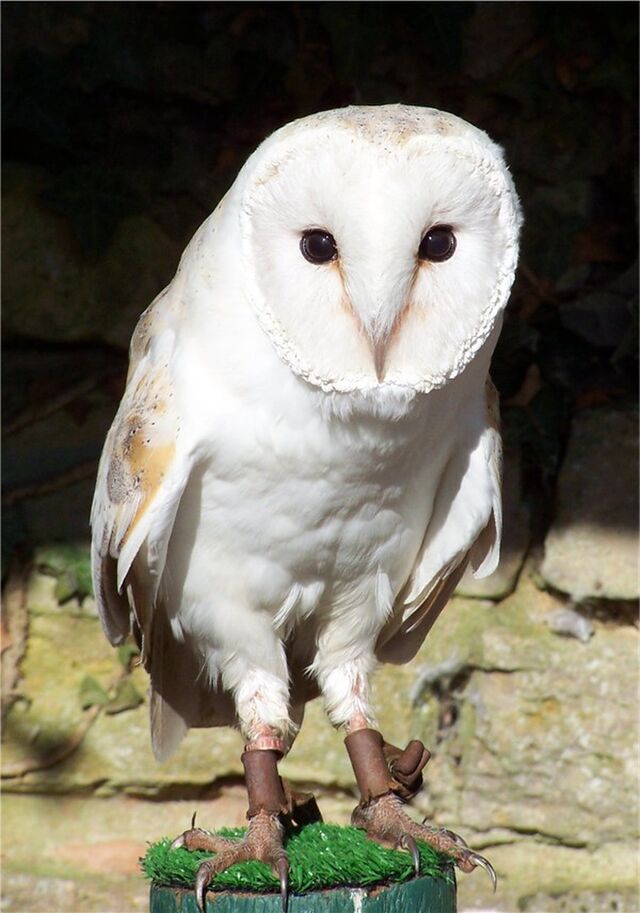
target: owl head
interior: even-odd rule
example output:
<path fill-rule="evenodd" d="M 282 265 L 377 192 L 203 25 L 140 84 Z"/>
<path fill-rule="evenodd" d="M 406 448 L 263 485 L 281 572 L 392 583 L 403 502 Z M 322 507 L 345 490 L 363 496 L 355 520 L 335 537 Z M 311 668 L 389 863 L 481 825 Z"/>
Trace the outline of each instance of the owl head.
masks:
<path fill-rule="evenodd" d="M 490 337 L 506 304 L 517 261 L 520 206 L 501 150 L 485 133 L 454 116 L 433 109 L 392 105 L 377 107 L 352 107 L 320 113 L 291 123 L 270 136 L 247 161 L 225 202 L 225 220 L 233 220 L 241 252 L 242 283 L 249 302 L 280 357 L 301 377 L 326 391 L 348 392 L 400 387 L 423 393 L 441 387 L 459 374 Z"/>

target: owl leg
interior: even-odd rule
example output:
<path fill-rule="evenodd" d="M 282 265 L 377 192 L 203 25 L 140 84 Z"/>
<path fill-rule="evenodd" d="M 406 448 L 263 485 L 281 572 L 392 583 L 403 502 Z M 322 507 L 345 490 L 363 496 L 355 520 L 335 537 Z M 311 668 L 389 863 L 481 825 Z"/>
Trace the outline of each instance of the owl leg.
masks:
<path fill-rule="evenodd" d="M 197 871 L 195 888 L 196 898 L 199 910 L 204 913 L 206 895 L 209 884 L 214 877 L 234 864 L 249 860 L 259 860 L 268 864 L 279 879 L 283 910 L 286 912 L 288 901 L 289 865 L 283 841 L 286 826 L 295 818 L 296 806 L 294 797 L 286 790 L 279 776 L 277 765 L 283 753 L 273 748 L 263 748 L 253 743 L 248 743 L 242 756 L 249 802 L 247 835 L 241 840 L 228 839 L 195 827 L 195 815 L 191 828 L 173 841 L 172 848 L 184 847 L 190 850 L 204 850 L 216 854 L 211 858 L 203 861 Z M 307 804 L 302 811 L 310 812 Z"/>
<path fill-rule="evenodd" d="M 352 764 L 362 799 L 352 814 L 352 824 L 365 830 L 370 838 L 384 846 L 409 850 L 413 858 L 416 875 L 420 872 L 420 859 L 417 841 L 423 841 L 450 858 L 463 872 L 470 872 L 477 866 L 485 867 L 491 878 L 495 891 L 496 879 L 495 871 L 487 859 L 469 849 L 462 838 L 446 829 L 440 829 L 417 823 L 406 814 L 403 807 L 406 801 L 414 796 L 422 785 L 422 770 L 431 756 L 420 741 L 414 740 L 402 751 L 386 743 L 379 732 L 366 728 L 354 728 L 344 741 Z"/>

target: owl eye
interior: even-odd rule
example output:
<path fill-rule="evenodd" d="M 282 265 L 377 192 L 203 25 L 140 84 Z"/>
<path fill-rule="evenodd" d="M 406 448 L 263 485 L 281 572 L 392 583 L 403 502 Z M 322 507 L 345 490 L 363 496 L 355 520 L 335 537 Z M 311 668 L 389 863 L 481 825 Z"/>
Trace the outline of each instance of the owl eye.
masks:
<path fill-rule="evenodd" d="M 424 236 L 419 246 L 418 255 L 420 259 L 438 262 L 449 259 L 453 254 L 456 248 L 456 239 L 450 226 L 442 225 L 438 225 L 431 228 Z"/>
<path fill-rule="evenodd" d="M 337 248 L 335 240 L 330 233 L 317 229 L 304 232 L 300 242 L 300 250 L 307 261 L 314 264 L 319 264 L 329 262 L 337 258 Z"/>

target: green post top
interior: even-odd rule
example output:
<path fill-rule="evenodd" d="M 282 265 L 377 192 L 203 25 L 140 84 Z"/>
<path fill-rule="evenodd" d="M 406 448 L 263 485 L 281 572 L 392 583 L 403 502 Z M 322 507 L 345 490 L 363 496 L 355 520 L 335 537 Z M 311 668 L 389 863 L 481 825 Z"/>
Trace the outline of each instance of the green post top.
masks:
<path fill-rule="evenodd" d="M 451 861 L 439 855 L 428 845 L 419 842 L 421 876 L 413 878 L 413 863 L 408 853 L 386 849 L 369 840 L 362 830 L 323 823 L 309 824 L 284 838 L 290 865 L 290 882 L 289 913 L 400 913 L 456 913 L 456 883 Z M 143 871 L 151 881 L 150 913 L 198 913 L 193 887 L 198 864 L 210 854 L 183 848 L 171 849 L 169 838 L 150 846 L 142 864 Z M 232 866 L 216 877 L 207 895 L 207 913 L 283 913 L 279 885 L 269 866 L 254 860 Z M 240 838 L 243 834 L 241 828 L 223 831 L 226 836 Z"/>
<path fill-rule="evenodd" d="M 313 892 L 300 895 L 291 894 L 289 898 L 288 913 L 456 913 L 456 892 L 455 883 L 427 876 L 413 879 L 405 883 L 364 888 L 347 887 Z M 282 901 L 279 894 L 256 894 L 222 891 L 208 893 L 206 903 L 206 913 L 282 913 Z M 193 890 L 152 885 L 150 893 L 150 913 L 199 913 Z"/>

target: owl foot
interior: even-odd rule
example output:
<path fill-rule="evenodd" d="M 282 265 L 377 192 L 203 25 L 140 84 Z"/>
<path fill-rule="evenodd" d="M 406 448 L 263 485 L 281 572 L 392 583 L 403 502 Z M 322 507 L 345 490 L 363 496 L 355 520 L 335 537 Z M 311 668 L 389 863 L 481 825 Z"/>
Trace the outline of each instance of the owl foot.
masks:
<path fill-rule="evenodd" d="M 361 795 L 361 801 L 352 814 L 352 824 L 365 830 L 370 838 L 384 846 L 409 851 L 413 859 L 416 876 L 420 869 L 420 857 L 416 841 L 421 840 L 448 857 L 464 872 L 471 872 L 477 865 L 486 869 L 496 890 L 496 873 L 488 860 L 469 849 L 464 840 L 453 832 L 414 822 L 403 810 L 404 802 L 414 796 L 422 785 L 422 770 L 430 758 L 428 750 L 418 740 L 412 741 L 403 751 L 385 742 L 379 732 L 371 729 L 358 729 L 350 734 L 345 741 Z"/>
<path fill-rule="evenodd" d="M 313 794 L 295 792 L 286 787 L 279 776 L 277 766 L 281 752 L 273 748 L 247 748 L 242 757 L 249 802 L 248 816 L 249 822 L 247 835 L 240 841 L 221 837 L 196 827 L 194 814 L 190 828 L 173 841 L 172 848 L 184 847 L 190 850 L 203 850 L 216 854 L 214 858 L 204 860 L 197 869 L 195 890 L 198 907 L 201 913 L 205 913 L 205 901 L 208 885 L 215 876 L 236 863 L 251 860 L 263 861 L 270 865 L 279 881 L 283 912 L 287 911 L 289 887 L 289 863 L 283 844 L 285 827 L 302 825 L 323 820 Z"/>
<path fill-rule="evenodd" d="M 204 860 L 198 867 L 195 884 L 196 902 L 201 913 L 205 913 L 206 894 L 209 884 L 214 877 L 234 864 L 250 860 L 258 860 L 269 864 L 279 880 L 283 911 L 287 911 L 288 899 L 289 867 L 287 855 L 283 846 L 284 825 L 280 814 L 261 811 L 249 819 L 248 832 L 242 841 L 225 838 L 193 826 L 175 839 L 171 848 L 184 847 L 189 850 L 203 850 L 216 854 L 210 859 Z"/>
<path fill-rule="evenodd" d="M 487 859 L 471 850 L 461 837 L 446 829 L 440 829 L 415 822 L 406 813 L 403 808 L 403 801 L 392 792 L 388 793 L 358 805 L 352 815 L 352 825 L 365 830 L 370 839 L 388 848 L 408 850 L 412 856 L 416 877 L 420 871 L 420 858 L 416 841 L 423 841 L 439 852 L 449 857 L 463 871 L 468 873 L 478 866 L 484 867 L 490 876 L 495 892 L 497 881 L 496 873 Z"/>

